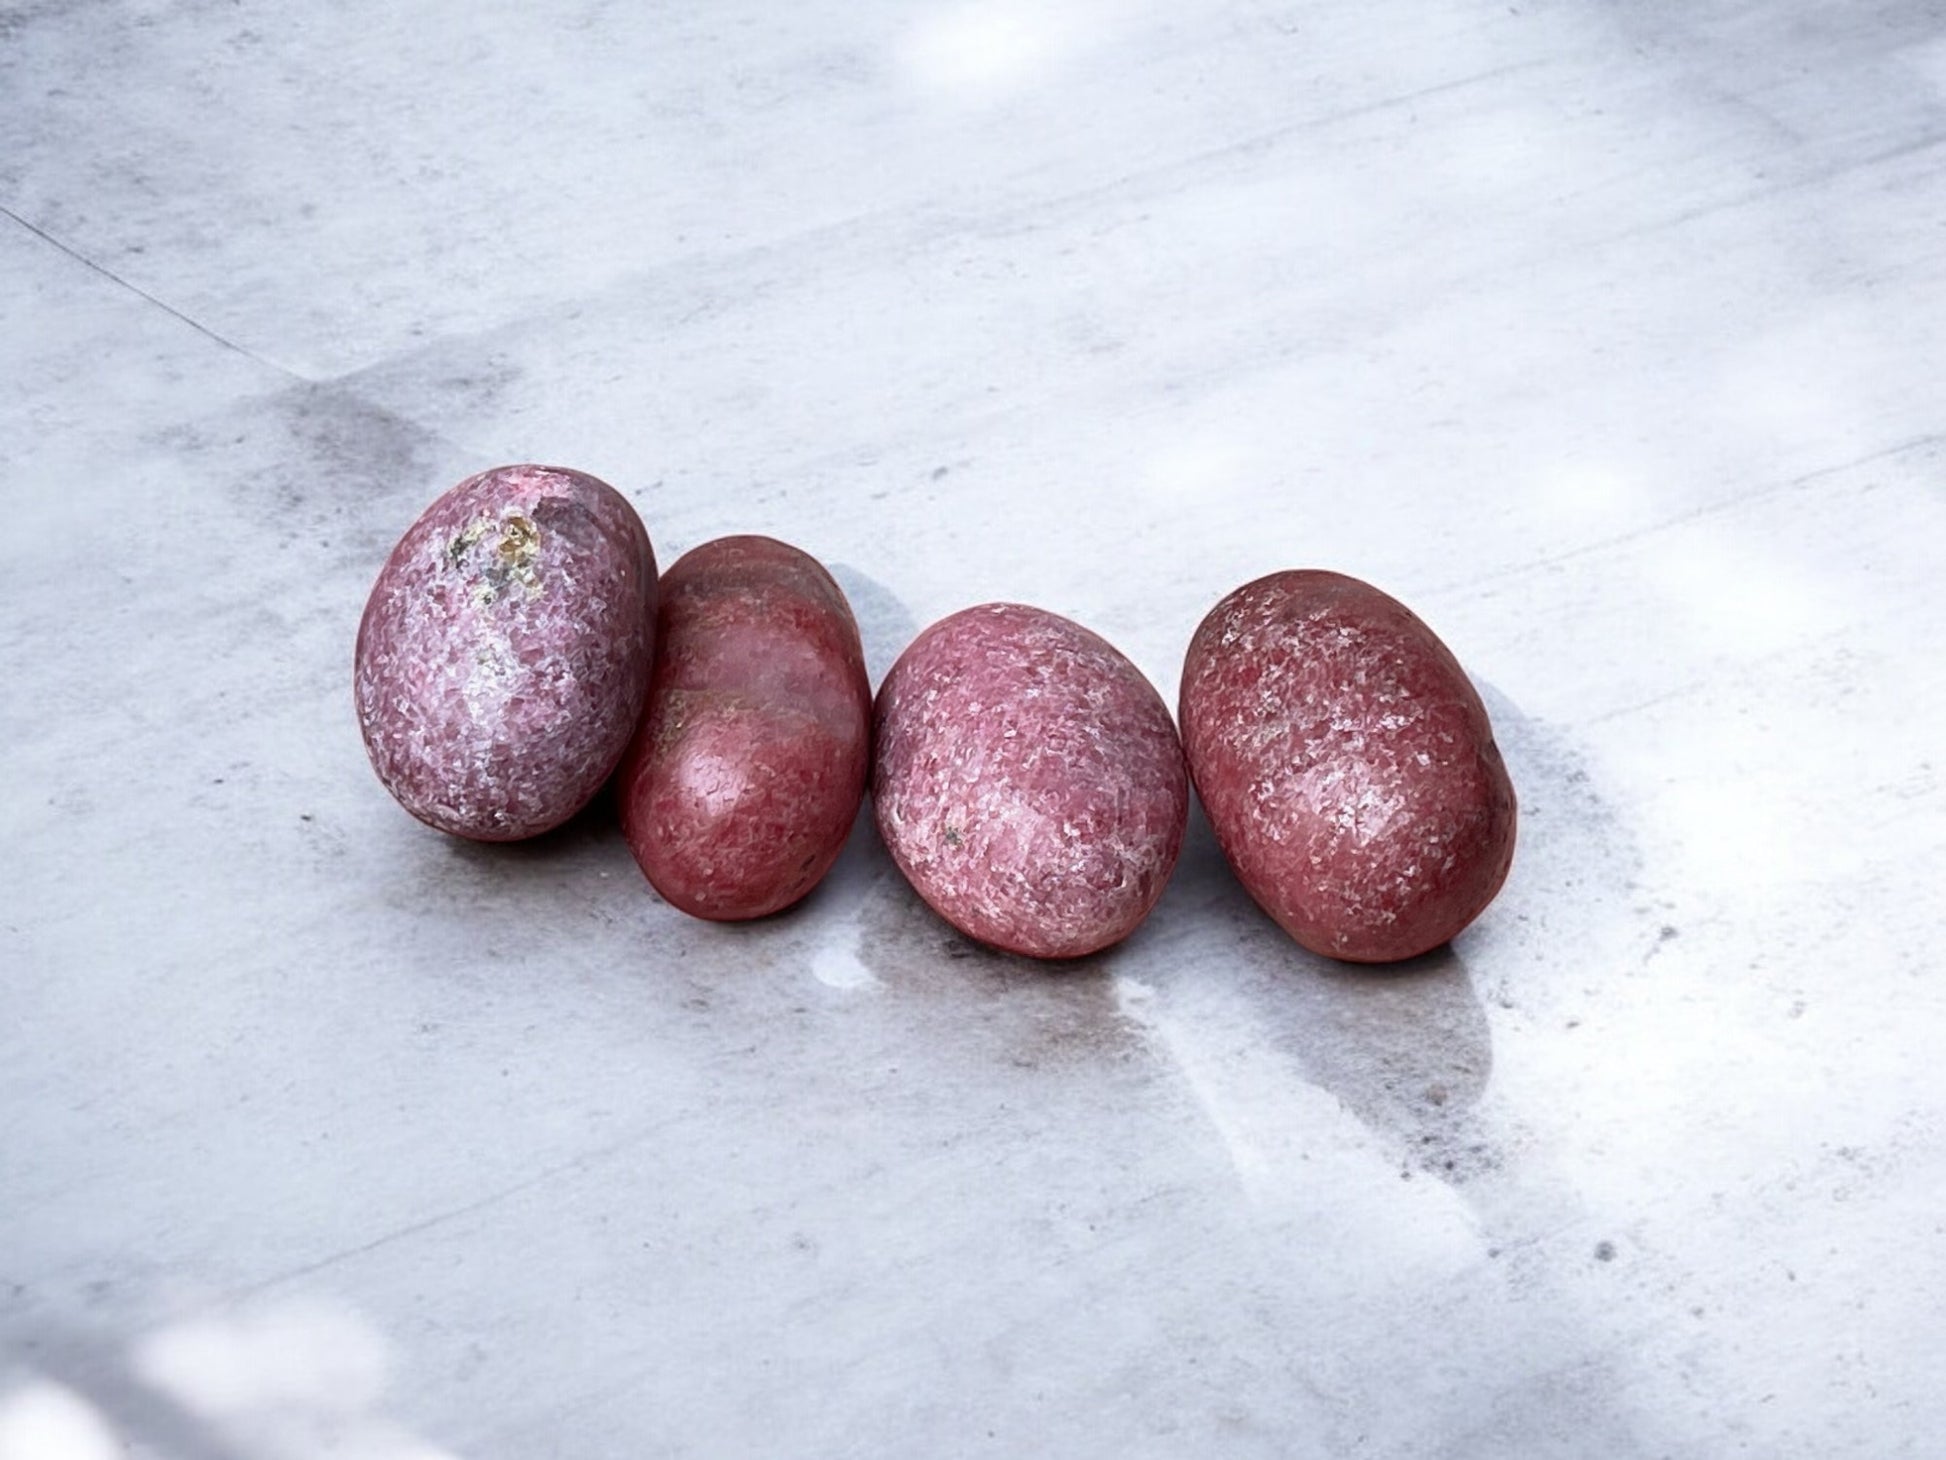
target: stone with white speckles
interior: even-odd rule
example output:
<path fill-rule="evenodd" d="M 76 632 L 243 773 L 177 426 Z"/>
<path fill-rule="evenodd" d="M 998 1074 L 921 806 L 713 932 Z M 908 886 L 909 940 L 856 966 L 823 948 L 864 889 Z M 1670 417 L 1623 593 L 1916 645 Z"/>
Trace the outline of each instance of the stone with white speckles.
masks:
<path fill-rule="evenodd" d="M 474 475 L 443 494 L 410 526 L 378 576 L 360 625 L 355 656 L 355 701 L 365 742 L 378 777 L 408 811 L 436 829 L 477 840 L 506 841 L 537 835 L 569 819 L 594 796 L 622 756 L 642 711 L 653 651 L 657 571 L 648 535 L 632 505 L 610 486 L 579 471 L 517 464 Z"/>
<path fill-rule="evenodd" d="M 1320 570 L 1294 570 L 1269 575 L 1229 594 L 1203 619 L 1186 655 L 1180 702 L 1182 733 L 1192 777 L 1224 854 L 1249 893 L 1300 944 L 1321 954 L 1353 962 L 1390 962 L 1415 956 L 1451 940 L 1487 907 L 1506 878 L 1515 845 L 1516 800 L 1483 704 L 1455 657 L 1426 625 L 1396 600 L 1359 580 Z"/>
<path fill-rule="evenodd" d="M 1158 901 L 1176 861 L 1186 823 L 1188 788 L 1180 742 L 1164 702 L 1135 666 L 1099 636 L 1057 615 L 1020 604 L 988 604 L 952 614 L 922 632 L 888 673 L 876 701 L 873 794 L 877 825 L 897 864 L 927 903 L 967 936 L 1005 950 L 1045 958 L 1075 958 L 1128 937 Z"/>

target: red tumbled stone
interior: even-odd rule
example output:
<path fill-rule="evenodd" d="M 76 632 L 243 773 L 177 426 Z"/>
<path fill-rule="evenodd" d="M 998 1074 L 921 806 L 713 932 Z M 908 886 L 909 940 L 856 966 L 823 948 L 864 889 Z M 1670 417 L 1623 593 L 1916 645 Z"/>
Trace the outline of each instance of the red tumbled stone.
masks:
<path fill-rule="evenodd" d="M 1385 962 L 1416 956 L 1449 941 L 1486 908 L 1507 876 L 1515 841 L 1516 798 L 1480 697 L 1449 649 L 1409 609 L 1369 584 L 1332 572 L 1293 569 L 1246 584 L 1217 603 L 1196 631 L 1185 659 L 1179 713 L 1190 772 L 1219 844 L 1246 890 L 1300 945 L 1346 962 Z"/>

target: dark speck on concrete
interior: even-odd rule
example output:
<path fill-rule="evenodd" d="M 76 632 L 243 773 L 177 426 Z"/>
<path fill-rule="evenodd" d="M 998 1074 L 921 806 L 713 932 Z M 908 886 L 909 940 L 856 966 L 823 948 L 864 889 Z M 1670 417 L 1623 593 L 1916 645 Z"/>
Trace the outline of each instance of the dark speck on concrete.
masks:
<path fill-rule="evenodd" d="M 1599 1241 L 1594 1250 L 1594 1254 L 1597 1260 L 1603 1262 L 1612 1262 L 1616 1256 L 1616 1248 L 1613 1242 L 1608 1240 Z"/>

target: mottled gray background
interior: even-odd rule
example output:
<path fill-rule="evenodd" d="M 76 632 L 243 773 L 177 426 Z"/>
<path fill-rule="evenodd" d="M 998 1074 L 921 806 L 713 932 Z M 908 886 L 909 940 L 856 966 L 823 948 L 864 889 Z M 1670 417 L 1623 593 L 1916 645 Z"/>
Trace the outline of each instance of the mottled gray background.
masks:
<path fill-rule="evenodd" d="M 0 663 L 0 1455 L 4 1460 L 824 1456 L 1932 1456 L 1946 1420 L 1939 865 L 1946 206 L 1946 17 L 1931 3 L 1533 0 L 950 0 L 521 5 L 0 0 Z M 666 561 L 711 535 L 764 530 L 831 561 L 860 611 L 876 680 L 917 625 L 984 598 L 1038 602 L 1107 634 L 1172 695 L 1189 631 L 1221 593 L 1275 567 L 1328 566 L 1369 578 L 1418 608 L 1484 685 L 1523 802 L 1520 852 L 1503 898 L 1450 949 L 1392 973 L 1330 967 L 1283 940 L 1230 882 L 1200 821 L 1166 901 L 1127 946 L 1059 972 L 971 949 L 919 905 L 865 834 L 806 907 L 753 928 L 702 926 L 658 903 L 599 811 L 532 846 L 461 846 L 412 823 L 371 778 L 348 703 L 352 633 L 382 554 L 436 491 L 510 459 L 579 465 L 629 493 Z"/>

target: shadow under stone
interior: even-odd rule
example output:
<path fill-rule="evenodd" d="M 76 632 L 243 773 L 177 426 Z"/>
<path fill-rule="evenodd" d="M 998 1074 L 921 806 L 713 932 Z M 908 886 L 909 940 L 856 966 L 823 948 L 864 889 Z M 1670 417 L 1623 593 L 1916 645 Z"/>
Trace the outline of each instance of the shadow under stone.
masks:
<path fill-rule="evenodd" d="M 901 600 L 881 583 L 848 564 L 834 562 L 826 566 L 844 591 L 860 630 L 871 683 L 876 687 L 898 657 L 917 634 L 918 627 L 911 612 Z"/>
<path fill-rule="evenodd" d="M 1471 1115 L 1491 1078 L 1492 1050 L 1489 1022 L 1463 955 L 1450 945 L 1395 965 L 1348 965 L 1309 952 L 1293 941 L 1246 893 L 1225 862 L 1199 805 L 1193 811 L 1176 877 L 1153 918 L 1154 941 L 1132 946 L 1123 972 L 1153 989 L 1164 1010 L 1227 1030 L 1229 1038 L 1263 1042 L 1287 1059 L 1304 1080 L 1336 1098 L 1348 1112 L 1404 1149 L 1409 1165 L 1458 1183 L 1498 1164 L 1499 1153 Z"/>

